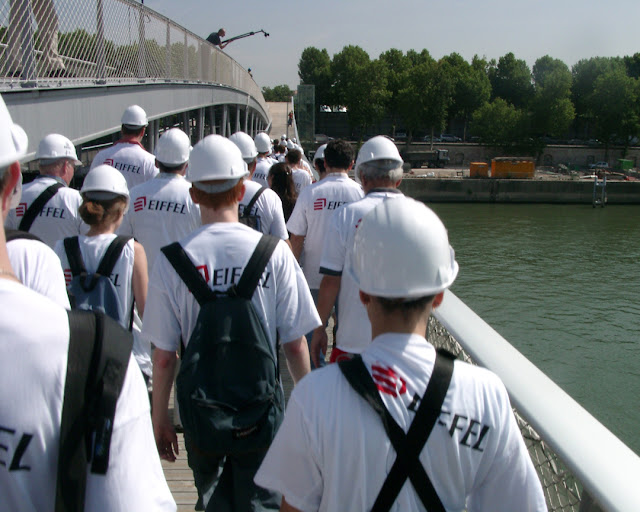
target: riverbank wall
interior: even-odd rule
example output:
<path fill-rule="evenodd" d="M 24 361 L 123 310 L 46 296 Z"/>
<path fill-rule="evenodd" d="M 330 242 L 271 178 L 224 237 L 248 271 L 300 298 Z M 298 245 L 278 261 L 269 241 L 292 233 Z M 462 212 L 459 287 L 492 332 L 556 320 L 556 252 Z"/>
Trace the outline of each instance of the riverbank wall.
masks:
<path fill-rule="evenodd" d="M 586 181 L 570 180 L 562 181 L 499 179 L 441 178 L 405 178 L 399 187 L 404 194 L 424 202 L 512 203 L 582 204 L 592 204 L 594 184 L 592 180 Z M 640 204 L 640 181 L 608 181 L 606 185 L 607 205 Z"/>

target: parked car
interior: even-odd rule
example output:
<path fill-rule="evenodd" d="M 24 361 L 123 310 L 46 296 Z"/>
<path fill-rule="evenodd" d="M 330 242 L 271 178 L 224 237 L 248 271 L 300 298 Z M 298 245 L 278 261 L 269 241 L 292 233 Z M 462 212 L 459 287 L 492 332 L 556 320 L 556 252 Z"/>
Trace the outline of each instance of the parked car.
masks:
<path fill-rule="evenodd" d="M 604 169 L 609 169 L 609 164 L 604 161 L 600 161 L 589 165 L 589 169 L 593 170 Z"/>
<path fill-rule="evenodd" d="M 441 142 L 441 140 L 438 136 L 434 136 L 433 139 L 432 139 L 430 135 L 426 135 L 428 136 L 423 137 L 423 141 L 426 142 Z"/>
<path fill-rule="evenodd" d="M 442 134 L 441 133 L 440 138 L 442 142 L 460 142 L 461 138 L 451 134 Z"/>
<path fill-rule="evenodd" d="M 328 112 L 328 113 L 332 112 L 331 107 L 327 105 L 320 105 L 320 112 Z"/>

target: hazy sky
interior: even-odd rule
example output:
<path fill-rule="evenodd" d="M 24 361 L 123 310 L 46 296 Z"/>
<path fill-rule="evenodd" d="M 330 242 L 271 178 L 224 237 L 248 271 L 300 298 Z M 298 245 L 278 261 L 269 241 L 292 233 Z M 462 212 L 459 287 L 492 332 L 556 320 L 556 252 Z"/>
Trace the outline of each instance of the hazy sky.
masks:
<path fill-rule="evenodd" d="M 203 37 L 223 26 L 228 37 L 262 29 L 271 35 L 267 38 L 260 34 L 231 43 L 224 51 L 246 68 L 251 68 L 254 79 L 261 86 L 288 85 L 293 88 L 298 84 L 297 66 L 302 50 L 310 46 L 326 48 L 331 57 L 347 45 L 359 45 L 374 59 L 390 48 L 421 51 L 425 47 L 435 59 L 456 51 L 468 61 L 476 54 L 492 60 L 511 52 L 532 66 L 537 59 L 547 54 L 571 66 L 581 59 L 596 56 L 625 56 L 640 52 L 640 0 L 535 0 L 527 2 L 520 0 L 486 0 L 482 2 L 466 0 L 393 0 L 385 2 L 375 0 L 273 1 L 241 0 L 214 1 L 210 0 L 145 0 L 144 4 Z"/>

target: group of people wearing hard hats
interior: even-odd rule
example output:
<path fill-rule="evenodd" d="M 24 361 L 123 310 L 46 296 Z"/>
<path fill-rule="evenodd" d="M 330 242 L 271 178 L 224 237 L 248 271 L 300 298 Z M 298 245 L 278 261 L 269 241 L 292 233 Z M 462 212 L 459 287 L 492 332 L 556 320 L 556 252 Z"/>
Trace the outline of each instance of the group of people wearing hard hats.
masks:
<path fill-rule="evenodd" d="M 279 237 L 251 299 L 273 352 L 280 346 L 295 385 L 280 426 L 268 450 L 223 456 L 198 451 L 184 438 L 199 497 L 197 510 L 443 510 L 546 511 L 543 492 L 514 417 L 504 385 L 495 374 L 437 352 L 425 338 L 430 312 L 441 304 L 459 269 L 444 226 L 433 210 L 399 192 L 403 162 L 394 143 L 383 135 L 367 140 L 356 155 L 350 143 L 335 139 L 317 150 L 313 164 L 320 180 L 302 186 L 286 223 L 280 196 L 269 188 L 273 149 L 267 133 L 206 136 L 192 147 L 188 136 L 176 128 L 163 133 L 152 156 L 141 145 L 148 119 L 141 107 L 129 106 L 122 118 L 122 139 L 96 155 L 79 193 L 67 186 L 79 161 L 71 142 L 61 135 L 46 136 L 37 149 L 41 176 L 20 190 L 19 160 L 25 153 L 26 137 L 0 103 L 0 160 L 2 205 L 7 227 L 26 230 L 19 224 L 28 215 L 29 229 L 54 249 L 60 262 L 54 272 L 30 280 L 48 284 L 38 291 L 58 300 L 59 306 L 22 286 L 38 272 L 28 259 L 47 260 L 50 248 L 10 257 L 12 243 L 0 238 L 0 290 L 3 306 L 0 330 L 0 389 L 15 389 L 18 397 L 0 396 L 0 433 L 15 432 L 0 456 L 0 490 L 12 509 L 52 509 L 59 399 L 69 333 L 65 323 L 63 292 L 49 293 L 54 281 L 63 287 L 71 276 L 63 239 L 76 236 L 88 271 L 93 271 L 117 235 L 131 235 L 110 277 L 122 295 L 123 324 L 137 332 L 134 355 L 142 372 L 129 371 L 117 406 L 110 469 L 102 480 L 93 477 L 87 488 L 87 510 L 176 510 L 157 457 L 173 462 L 178 454 L 177 436 L 168 406 L 179 352 L 188 344 L 196 327 L 201 305 L 160 247 L 176 241 L 212 292 L 224 292 L 238 281 L 264 234 Z M 329 359 L 326 325 L 333 311 L 337 313 L 337 331 Z M 141 376 L 153 380 L 151 419 Z M 32 206 L 47 189 L 51 195 L 34 216 Z M 25 447 L 22 432 L 38 440 Z M 38 322 L 24 322 L 26 310 Z"/>

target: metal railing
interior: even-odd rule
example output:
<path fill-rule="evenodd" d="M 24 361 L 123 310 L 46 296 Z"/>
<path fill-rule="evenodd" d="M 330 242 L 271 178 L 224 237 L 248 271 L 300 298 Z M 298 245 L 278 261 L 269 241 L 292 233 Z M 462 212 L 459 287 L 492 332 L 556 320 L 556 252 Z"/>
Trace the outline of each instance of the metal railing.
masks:
<path fill-rule="evenodd" d="M 256 100 L 266 112 L 266 105 L 260 89 L 249 73 L 230 57 L 203 39 L 143 5 L 129 0 L 0 0 L 0 89 L 35 88 L 52 87 L 61 83 L 78 86 L 178 81 L 218 84 L 240 89 Z"/>
<path fill-rule="evenodd" d="M 447 291 L 442 305 L 434 311 L 434 317 L 430 320 L 428 337 L 433 346 L 446 348 L 465 361 L 483 366 L 497 374 L 506 386 L 524 439 L 541 481 L 550 511 L 640 511 L 640 495 L 635 488 L 640 477 L 640 458 L 529 361 L 451 292 Z"/>

